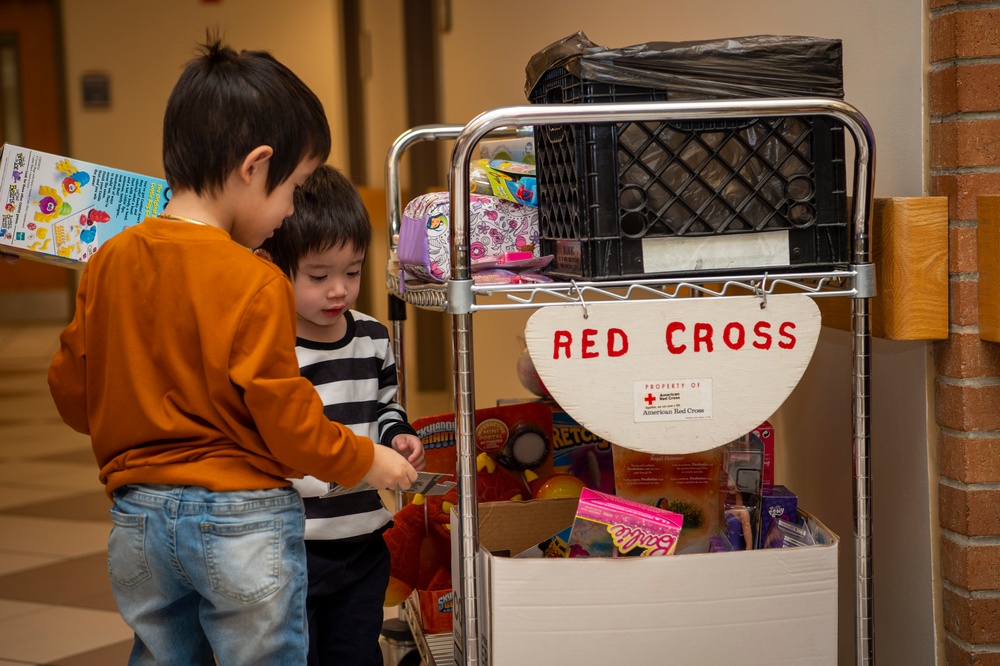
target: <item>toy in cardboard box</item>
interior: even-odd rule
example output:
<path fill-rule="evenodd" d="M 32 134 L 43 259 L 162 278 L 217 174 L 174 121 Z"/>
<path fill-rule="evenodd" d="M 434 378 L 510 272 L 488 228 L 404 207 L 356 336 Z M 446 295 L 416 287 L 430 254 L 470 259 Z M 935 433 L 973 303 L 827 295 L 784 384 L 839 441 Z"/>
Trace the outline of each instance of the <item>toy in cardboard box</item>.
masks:
<path fill-rule="evenodd" d="M 568 540 L 569 557 L 646 557 L 672 555 L 677 545 L 684 518 L 681 514 L 584 488 L 581 494 L 576 514 Z"/>
<path fill-rule="evenodd" d="M 498 400 L 498 404 L 522 404 L 526 402 L 534 402 L 547 405 L 552 411 L 552 433 L 553 467 L 557 475 L 568 475 L 579 479 L 579 487 L 586 487 L 609 494 L 615 494 L 615 477 L 612 444 L 588 430 L 580 424 L 552 399 L 544 399 L 533 401 L 521 399 Z"/>
<path fill-rule="evenodd" d="M 721 447 L 690 454 L 655 454 L 632 450 L 613 444 L 616 494 L 620 496 L 652 506 L 682 514 L 684 518 L 684 526 L 677 548 L 678 553 L 709 552 L 710 538 L 718 532 L 722 514 L 720 488 L 723 455 Z"/>
<path fill-rule="evenodd" d="M 165 180 L 154 178 L 5 143 L 0 154 L 0 181 L 3 185 L 3 209 L 0 213 L 0 249 L 41 261 L 80 269 L 106 240 L 125 229 L 161 212 L 169 199 L 169 189 Z"/>
<path fill-rule="evenodd" d="M 615 476 L 612 444 L 585 428 L 556 403 L 553 400 L 550 404 L 553 415 L 553 460 L 556 471 L 578 477 L 587 488 L 609 494 L 615 494 Z"/>
<path fill-rule="evenodd" d="M 768 547 L 768 541 L 782 543 L 782 539 L 772 534 L 772 530 L 776 529 L 779 518 L 795 524 L 798 520 L 797 495 L 782 485 L 775 485 L 768 488 L 763 489 L 760 500 L 761 504 L 759 515 L 759 526 L 756 533 L 756 548 L 763 548 Z"/>
<path fill-rule="evenodd" d="M 398 605 L 415 591 L 419 600 L 424 630 L 431 634 L 452 630 L 452 610 L 450 605 L 451 575 L 449 513 L 457 501 L 457 491 L 453 489 L 445 495 L 414 497 L 395 514 L 393 526 L 383 534 L 391 554 L 390 582 L 385 601 L 386 606 Z M 546 405 L 528 403 L 476 410 L 477 494 L 479 501 L 516 501 L 530 499 L 533 490 L 537 493 L 543 492 L 544 482 L 554 485 L 559 476 L 553 470 L 550 436 L 552 429 L 552 413 Z M 457 453 L 454 413 L 418 418 L 412 424 L 425 445 L 426 472 L 456 475 Z"/>
<path fill-rule="evenodd" d="M 726 537 L 732 549 L 737 550 L 762 548 L 764 537 L 761 530 L 762 495 L 778 487 L 773 485 L 774 473 L 774 430 L 769 421 L 764 421 L 759 427 L 723 446 L 723 468 L 721 489 L 723 493 L 723 520 Z"/>
<path fill-rule="evenodd" d="M 480 141 L 478 146 L 480 158 L 488 160 L 509 160 L 531 164 L 535 164 L 535 156 L 533 128 L 529 127 L 518 128 L 515 137 L 487 138 Z"/>
<path fill-rule="evenodd" d="M 480 159 L 470 166 L 470 186 L 473 193 L 489 194 L 511 202 L 536 207 L 538 206 L 536 179 L 534 164 L 503 159 Z"/>

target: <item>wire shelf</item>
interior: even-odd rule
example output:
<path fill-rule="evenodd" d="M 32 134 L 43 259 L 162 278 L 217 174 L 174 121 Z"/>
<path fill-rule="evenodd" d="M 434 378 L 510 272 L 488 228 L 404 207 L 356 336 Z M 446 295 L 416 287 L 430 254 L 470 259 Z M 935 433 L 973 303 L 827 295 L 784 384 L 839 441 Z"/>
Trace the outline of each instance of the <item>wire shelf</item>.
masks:
<path fill-rule="evenodd" d="M 738 276 L 720 276 L 716 277 L 583 282 L 564 282 L 498 285 L 469 285 L 473 301 L 469 311 L 535 308 L 606 301 L 628 301 L 642 299 L 671 300 L 694 297 L 728 298 L 754 296 L 763 298 L 780 293 L 801 293 L 813 297 L 855 297 L 859 294 L 856 285 L 857 271 L 845 270 L 832 272 L 770 275 L 766 273 Z M 388 292 L 419 308 L 443 312 L 449 312 L 448 285 L 401 281 L 398 274 L 389 269 L 386 276 Z M 480 303 L 477 297 L 506 297 L 505 301 Z"/>

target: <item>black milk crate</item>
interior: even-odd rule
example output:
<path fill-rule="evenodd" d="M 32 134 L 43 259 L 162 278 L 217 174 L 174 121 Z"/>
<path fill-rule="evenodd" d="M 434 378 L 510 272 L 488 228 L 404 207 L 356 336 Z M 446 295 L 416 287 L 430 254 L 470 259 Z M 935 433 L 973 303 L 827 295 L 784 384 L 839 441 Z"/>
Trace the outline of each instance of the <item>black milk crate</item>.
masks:
<path fill-rule="evenodd" d="M 825 116 L 786 116 L 686 121 L 548 125 L 535 127 L 541 254 L 555 254 L 551 274 L 593 280 L 644 277 L 674 273 L 732 273 L 761 268 L 771 271 L 823 270 L 848 261 L 849 246 L 843 125 Z M 668 92 L 648 88 L 585 81 L 558 66 L 546 72 L 530 94 L 531 103 L 596 103 L 668 101 Z"/>

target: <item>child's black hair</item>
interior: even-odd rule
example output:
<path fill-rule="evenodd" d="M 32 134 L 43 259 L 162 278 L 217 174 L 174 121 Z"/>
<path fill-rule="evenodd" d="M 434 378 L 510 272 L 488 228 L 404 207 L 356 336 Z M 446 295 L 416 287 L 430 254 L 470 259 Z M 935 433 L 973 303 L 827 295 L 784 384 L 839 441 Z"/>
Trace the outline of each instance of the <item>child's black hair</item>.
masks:
<path fill-rule="evenodd" d="M 294 211 L 261 247 L 275 264 L 290 278 L 294 278 L 300 261 L 306 255 L 348 245 L 358 251 L 367 252 L 373 233 L 369 216 L 356 186 L 338 169 L 329 165 L 322 165 L 314 171 L 294 195 Z"/>
<path fill-rule="evenodd" d="M 252 150 L 265 144 L 275 151 L 269 161 L 266 185 L 268 193 L 289 177 L 303 160 L 313 158 L 323 163 L 328 157 L 331 147 L 330 129 L 322 104 L 313 92 L 290 70 L 265 51 L 236 51 L 222 43 L 218 37 L 209 34 L 201 55 L 188 63 L 170 95 L 164 117 L 163 163 L 166 179 L 174 190 L 191 190 L 200 195 L 212 194 L 221 190 L 229 176 Z"/>

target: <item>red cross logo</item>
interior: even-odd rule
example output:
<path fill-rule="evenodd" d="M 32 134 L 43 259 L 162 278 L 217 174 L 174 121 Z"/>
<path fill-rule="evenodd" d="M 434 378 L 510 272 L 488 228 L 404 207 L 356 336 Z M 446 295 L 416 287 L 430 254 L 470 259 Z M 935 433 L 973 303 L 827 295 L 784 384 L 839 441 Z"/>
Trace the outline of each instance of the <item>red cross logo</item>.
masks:
<path fill-rule="evenodd" d="M 646 397 L 644 399 L 648 406 L 651 406 L 656 399 L 654 395 L 650 393 L 648 393 Z"/>

